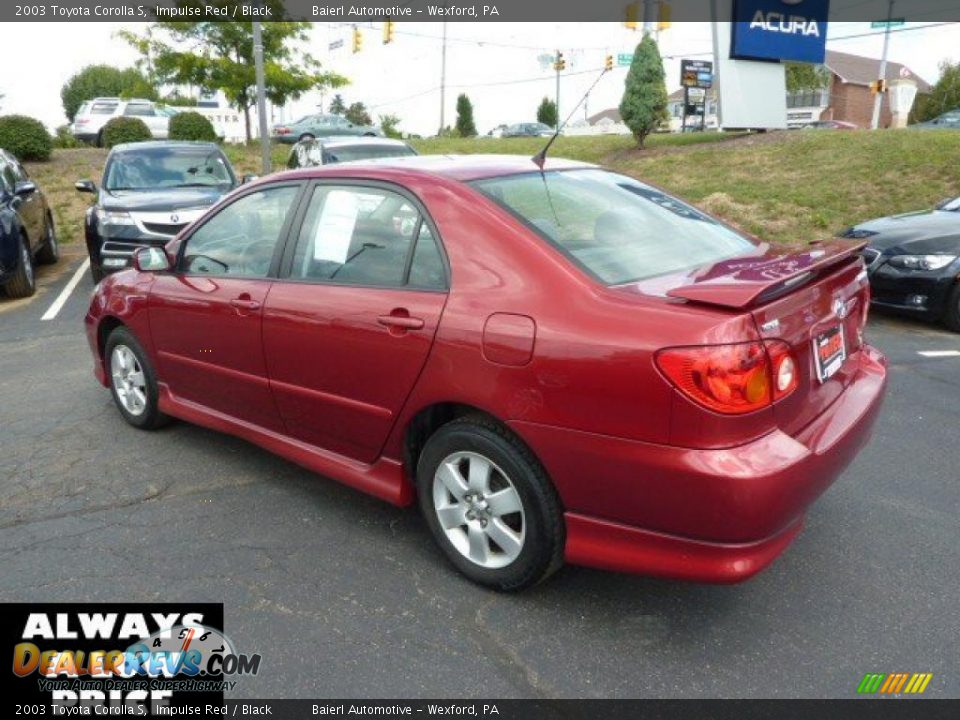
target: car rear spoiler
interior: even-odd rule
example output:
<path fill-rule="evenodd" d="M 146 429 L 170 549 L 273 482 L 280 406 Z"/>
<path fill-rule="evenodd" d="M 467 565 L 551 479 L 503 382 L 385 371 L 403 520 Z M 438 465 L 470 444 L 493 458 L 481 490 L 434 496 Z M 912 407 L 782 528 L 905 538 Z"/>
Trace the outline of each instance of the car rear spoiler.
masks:
<path fill-rule="evenodd" d="M 669 297 L 734 309 L 743 309 L 765 303 L 813 280 L 835 266 L 845 263 L 860 253 L 867 243 L 851 243 L 847 241 L 832 241 L 824 244 L 817 244 L 806 250 L 777 256 L 737 258 L 719 263 L 703 270 L 693 283 L 672 289 L 666 293 Z"/>

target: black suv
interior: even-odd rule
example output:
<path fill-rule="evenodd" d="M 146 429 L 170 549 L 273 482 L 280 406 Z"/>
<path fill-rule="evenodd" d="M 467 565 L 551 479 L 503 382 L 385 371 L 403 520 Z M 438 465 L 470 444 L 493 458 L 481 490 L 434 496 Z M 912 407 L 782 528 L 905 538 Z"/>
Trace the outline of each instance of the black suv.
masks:
<path fill-rule="evenodd" d="M 93 279 L 97 283 L 105 274 L 127 268 L 134 252 L 141 246 L 163 246 L 185 227 L 205 213 L 207 209 L 239 184 L 230 163 L 217 144 L 180 141 L 156 141 L 116 145 L 107 157 L 100 189 L 89 179 L 75 183 L 76 190 L 97 195 L 97 201 L 86 213 L 85 235 Z"/>

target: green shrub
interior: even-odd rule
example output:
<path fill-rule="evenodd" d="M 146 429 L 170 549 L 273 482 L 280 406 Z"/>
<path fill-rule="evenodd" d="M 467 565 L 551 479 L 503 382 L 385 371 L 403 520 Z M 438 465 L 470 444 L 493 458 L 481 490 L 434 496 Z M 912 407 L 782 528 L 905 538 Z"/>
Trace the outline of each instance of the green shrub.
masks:
<path fill-rule="evenodd" d="M 103 146 L 109 148 L 122 143 L 131 143 L 151 140 L 152 136 L 148 127 L 141 119 L 134 117 L 116 117 L 107 122 L 102 131 Z"/>
<path fill-rule="evenodd" d="M 218 137 L 211 122 L 204 116 L 198 112 L 188 111 L 179 113 L 170 118 L 169 125 L 169 138 L 173 140 L 204 141 L 217 141 Z"/>
<path fill-rule="evenodd" d="M 73 135 L 69 124 L 57 126 L 53 142 L 54 148 L 63 149 L 69 149 L 83 147 L 84 143 L 81 142 Z"/>
<path fill-rule="evenodd" d="M 42 123 L 36 119 L 21 115 L 8 115 L 0 117 L 0 147 L 6 150 L 22 161 L 45 160 L 49 159 L 53 145 L 53 140 Z"/>

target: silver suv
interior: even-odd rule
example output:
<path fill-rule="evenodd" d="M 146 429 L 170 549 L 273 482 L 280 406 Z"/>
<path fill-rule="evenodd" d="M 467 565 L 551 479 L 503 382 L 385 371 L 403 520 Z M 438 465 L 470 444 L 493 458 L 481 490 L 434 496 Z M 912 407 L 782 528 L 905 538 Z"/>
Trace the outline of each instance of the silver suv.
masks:
<path fill-rule="evenodd" d="M 114 97 L 99 97 L 86 102 L 80 107 L 71 126 L 72 135 L 79 140 L 95 144 L 99 147 L 103 146 L 102 131 L 107 122 L 113 118 L 122 116 L 139 118 L 145 123 L 154 139 L 166 139 L 168 135 L 169 119 L 175 113 L 170 109 L 159 106 L 150 100 L 140 99 L 122 99 Z"/>

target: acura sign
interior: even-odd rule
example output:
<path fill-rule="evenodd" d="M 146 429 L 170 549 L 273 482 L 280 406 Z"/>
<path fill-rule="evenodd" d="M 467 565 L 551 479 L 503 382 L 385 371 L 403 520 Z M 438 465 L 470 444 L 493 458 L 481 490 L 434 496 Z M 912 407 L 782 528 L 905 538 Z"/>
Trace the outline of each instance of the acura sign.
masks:
<path fill-rule="evenodd" d="M 731 57 L 741 59 L 819 63 L 824 61 L 829 9 L 829 0 L 734 0 L 733 11 Z"/>

